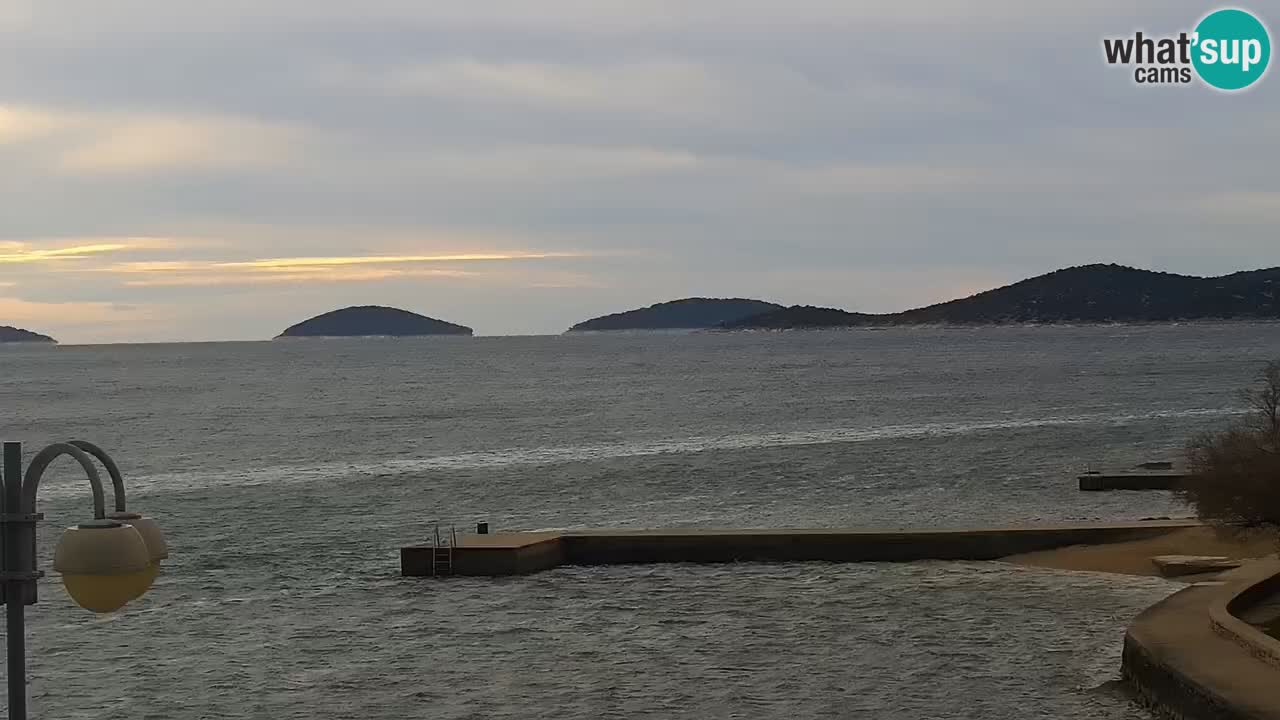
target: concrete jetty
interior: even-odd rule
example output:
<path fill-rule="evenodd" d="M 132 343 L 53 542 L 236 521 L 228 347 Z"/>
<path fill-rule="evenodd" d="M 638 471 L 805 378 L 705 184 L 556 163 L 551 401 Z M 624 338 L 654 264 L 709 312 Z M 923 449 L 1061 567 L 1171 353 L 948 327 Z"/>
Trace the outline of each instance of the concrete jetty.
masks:
<path fill-rule="evenodd" d="M 1037 525 L 982 529 L 873 531 L 850 529 L 733 529 L 583 530 L 460 535 L 457 544 L 446 552 L 431 544 L 401 547 L 401 568 L 403 576 L 461 575 L 466 576 L 502 576 L 532 573 L 564 565 L 595 565 L 661 563 L 795 562 L 804 561 L 856 562 L 905 562 L 927 560 L 994 560 L 1014 555 L 1075 545 L 1115 543 L 1150 538 L 1200 524 L 1192 519 L 1081 525 Z"/>
<path fill-rule="evenodd" d="M 1137 471 L 1105 472 L 1088 472 L 1078 476 L 1079 487 L 1080 491 L 1149 490 L 1174 490 L 1186 476 L 1181 472 Z"/>
<path fill-rule="evenodd" d="M 1131 469 L 1112 471 L 1089 471 L 1077 476 L 1080 491 L 1101 491 L 1124 490 L 1136 491 L 1147 490 L 1174 490 L 1187 475 L 1186 471 L 1176 466 L 1171 462 L 1145 462 Z"/>

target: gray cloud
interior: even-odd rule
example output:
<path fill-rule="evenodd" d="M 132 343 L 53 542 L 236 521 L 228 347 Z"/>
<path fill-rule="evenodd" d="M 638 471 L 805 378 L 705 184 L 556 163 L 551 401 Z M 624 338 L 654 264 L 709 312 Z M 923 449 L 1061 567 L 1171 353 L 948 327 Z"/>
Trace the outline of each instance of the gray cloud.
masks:
<path fill-rule="evenodd" d="M 1124 70 L 1103 64 L 1100 38 L 1144 29 L 1169 33 L 1188 28 L 1206 9 L 1194 2 L 1036 4 L 1006 0 L 906 3 L 563 0 L 450 4 L 384 0 L 369 2 L 45 2 L 4 5 L 0 36 L 12 61 L 0 66 L 0 241 L 46 249 L 132 238 L 169 238 L 172 247 L 142 247 L 74 260 L 0 264 L 0 323 L 15 318 L 73 340 L 252 338 L 268 336 L 303 315 L 346 303 L 387 302 L 470 324 L 482 332 L 556 332 L 582 317 L 687 294 L 730 294 L 888 311 L 1071 264 L 1113 260 L 1189 273 L 1276 265 L 1273 234 L 1280 188 L 1266 152 L 1280 137 L 1274 77 L 1252 92 L 1228 97 L 1200 87 L 1136 88 Z M 266 279 L 218 266 L 272 258 L 461 255 L 536 253 L 537 261 L 413 263 Z M 119 268 L 137 263 L 195 263 L 196 269 L 142 282 Z"/>

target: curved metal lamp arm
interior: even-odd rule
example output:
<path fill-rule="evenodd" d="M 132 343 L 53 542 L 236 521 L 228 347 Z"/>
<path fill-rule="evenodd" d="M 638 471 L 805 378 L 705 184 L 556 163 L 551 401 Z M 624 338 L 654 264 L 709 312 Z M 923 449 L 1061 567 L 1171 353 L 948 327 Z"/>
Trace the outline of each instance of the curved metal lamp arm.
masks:
<path fill-rule="evenodd" d="M 41 450 L 31 461 L 23 478 L 21 499 L 24 509 L 31 511 L 35 506 L 37 491 L 43 473 L 53 461 L 64 455 L 69 455 L 79 462 L 86 474 L 92 488 L 95 519 L 105 519 L 105 508 L 104 493 L 100 477 L 91 457 L 81 449 L 69 443 L 55 443 Z"/>
<path fill-rule="evenodd" d="M 115 512 L 126 512 L 126 491 L 122 475 L 117 465 L 109 455 L 95 444 L 80 440 L 71 440 L 68 444 L 76 447 L 100 461 L 105 468 L 112 482 Z"/>

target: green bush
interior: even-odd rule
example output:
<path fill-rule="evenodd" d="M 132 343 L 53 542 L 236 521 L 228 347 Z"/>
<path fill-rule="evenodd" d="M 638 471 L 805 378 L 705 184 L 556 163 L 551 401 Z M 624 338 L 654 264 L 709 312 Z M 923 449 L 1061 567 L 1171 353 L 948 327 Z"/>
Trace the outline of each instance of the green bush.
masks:
<path fill-rule="evenodd" d="M 1280 362 L 1272 362 L 1261 371 L 1258 387 L 1242 393 L 1250 409 L 1247 415 L 1224 430 L 1199 436 L 1190 442 L 1187 449 L 1188 475 L 1177 492 L 1179 497 L 1195 508 L 1201 520 L 1220 526 L 1241 528 L 1280 527 Z"/>

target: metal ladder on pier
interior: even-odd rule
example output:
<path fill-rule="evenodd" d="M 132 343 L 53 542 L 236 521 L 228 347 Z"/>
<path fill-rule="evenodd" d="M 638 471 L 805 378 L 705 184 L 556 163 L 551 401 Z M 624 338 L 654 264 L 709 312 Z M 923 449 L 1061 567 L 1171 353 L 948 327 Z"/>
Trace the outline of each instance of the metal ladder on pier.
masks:
<path fill-rule="evenodd" d="M 457 545 L 457 539 L 456 528 L 451 525 L 447 535 L 442 534 L 440 527 L 437 523 L 433 530 L 432 555 L 432 576 L 445 576 L 453 574 L 454 549 Z"/>

